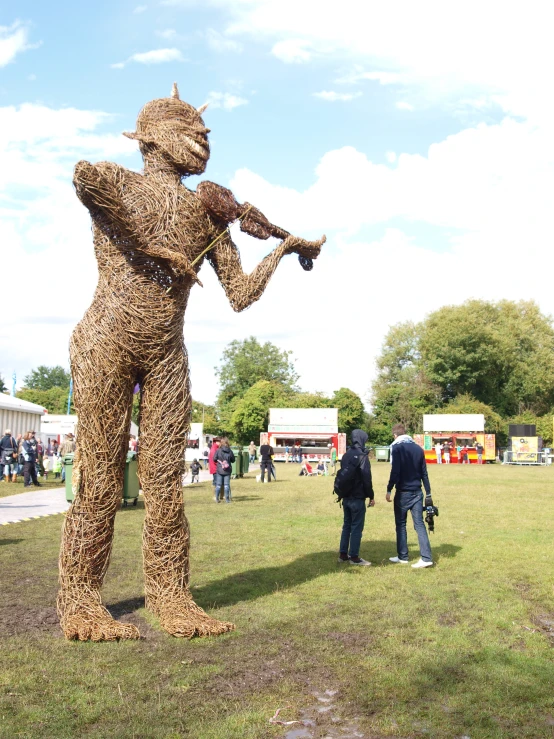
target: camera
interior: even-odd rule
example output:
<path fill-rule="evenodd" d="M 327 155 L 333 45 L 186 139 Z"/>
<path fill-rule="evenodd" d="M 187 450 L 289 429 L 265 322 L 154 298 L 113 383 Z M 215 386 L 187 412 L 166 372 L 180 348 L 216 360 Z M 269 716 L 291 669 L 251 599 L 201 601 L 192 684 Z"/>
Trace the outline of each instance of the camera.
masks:
<path fill-rule="evenodd" d="M 427 523 L 429 531 L 431 534 L 434 530 L 434 518 L 439 515 L 439 509 L 433 503 L 432 497 L 430 495 L 425 497 L 425 522 Z"/>

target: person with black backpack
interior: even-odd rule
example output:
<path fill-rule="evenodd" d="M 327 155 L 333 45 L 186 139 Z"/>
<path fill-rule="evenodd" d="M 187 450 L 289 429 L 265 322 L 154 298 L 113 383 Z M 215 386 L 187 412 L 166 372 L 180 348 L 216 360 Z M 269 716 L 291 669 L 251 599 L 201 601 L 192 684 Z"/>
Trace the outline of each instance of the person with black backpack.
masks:
<path fill-rule="evenodd" d="M 371 469 L 367 451 L 365 447 L 368 437 L 364 431 L 357 429 L 352 431 L 351 438 L 352 443 L 343 456 L 341 462 L 341 467 L 336 476 L 334 486 L 334 491 L 342 504 L 344 519 L 340 544 L 339 563 L 348 562 L 354 565 L 368 566 L 372 564 L 359 556 L 359 550 L 364 527 L 366 510 L 365 499 L 369 498 L 368 508 L 375 504 L 372 480 Z"/>
<path fill-rule="evenodd" d="M 219 504 L 221 488 L 223 486 L 226 504 L 231 502 L 231 495 L 230 482 L 232 470 L 232 463 L 235 462 L 235 456 L 229 445 L 228 437 L 222 437 L 220 441 L 220 445 L 214 455 L 213 460 L 217 467 L 215 477 L 215 502 Z"/>

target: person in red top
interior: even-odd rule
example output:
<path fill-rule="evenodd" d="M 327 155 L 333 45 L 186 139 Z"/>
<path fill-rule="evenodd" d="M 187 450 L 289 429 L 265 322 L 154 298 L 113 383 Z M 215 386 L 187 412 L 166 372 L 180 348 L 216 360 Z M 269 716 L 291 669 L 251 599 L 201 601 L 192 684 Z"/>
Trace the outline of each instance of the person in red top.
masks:
<path fill-rule="evenodd" d="M 469 450 L 467 446 L 468 445 L 464 445 L 460 452 L 463 465 L 464 464 L 469 464 L 468 454 Z"/>
<path fill-rule="evenodd" d="M 214 440 L 211 447 L 209 456 L 208 461 L 209 471 L 213 477 L 213 483 L 214 489 L 216 482 L 217 464 L 214 460 L 215 453 L 219 447 L 219 441 Z"/>

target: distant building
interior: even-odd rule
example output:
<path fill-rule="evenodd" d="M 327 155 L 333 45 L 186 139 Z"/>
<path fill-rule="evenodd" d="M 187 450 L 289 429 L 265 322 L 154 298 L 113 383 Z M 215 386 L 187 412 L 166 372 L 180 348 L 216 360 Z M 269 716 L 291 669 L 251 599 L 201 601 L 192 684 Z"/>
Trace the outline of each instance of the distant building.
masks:
<path fill-rule="evenodd" d="M 28 431 L 33 430 L 40 433 L 41 422 L 41 418 L 45 412 L 44 407 L 21 399 L 0 393 L 0 433 L 3 434 L 6 429 L 10 429 L 12 435 L 23 434 Z"/>

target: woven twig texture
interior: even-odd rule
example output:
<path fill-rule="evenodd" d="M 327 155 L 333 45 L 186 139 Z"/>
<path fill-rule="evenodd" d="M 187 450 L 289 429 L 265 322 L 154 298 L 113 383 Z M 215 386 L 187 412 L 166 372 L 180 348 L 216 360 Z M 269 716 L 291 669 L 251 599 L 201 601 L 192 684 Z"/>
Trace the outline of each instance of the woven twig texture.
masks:
<path fill-rule="evenodd" d="M 310 243 L 283 233 L 284 239 L 248 276 L 242 272 L 239 255 L 226 227 L 241 214 L 220 213 L 183 185 L 181 178 L 204 171 L 209 155 L 207 132 L 199 111 L 174 96 L 150 102 L 139 114 L 136 133 L 128 135 L 138 140 L 144 160 L 143 175 L 104 161 L 95 165 L 82 161 L 75 166 L 74 183 L 78 197 L 90 212 L 100 279 L 91 305 L 71 336 L 70 353 L 76 406 L 79 422 L 73 481 L 76 497 L 65 519 L 60 557 L 60 589 L 57 608 L 66 638 L 97 641 L 139 637 L 136 626 L 114 620 L 101 602 L 100 591 L 111 553 L 115 514 L 121 503 L 133 392 L 137 382 L 141 389 L 138 472 L 146 509 L 143 537 L 143 554 L 146 606 L 159 617 L 161 626 L 173 635 L 187 637 L 217 635 L 233 629 L 233 624 L 213 619 L 194 603 L 189 588 L 189 531 L 184 509 L 181 483 L 191 406 L 187 357 L 183 335 L 184 314 L 191 288 L 206 257 L 214 268 L 233 308 L 239 312 L 259 299 L 283 255 L 295 252 L 315 259 L 324 240 Z M 255 217 L 267 228 L 272 225 L 260 214 Z"/>

